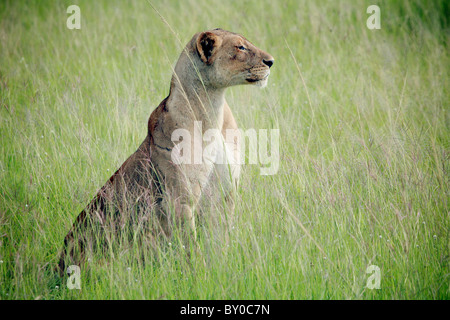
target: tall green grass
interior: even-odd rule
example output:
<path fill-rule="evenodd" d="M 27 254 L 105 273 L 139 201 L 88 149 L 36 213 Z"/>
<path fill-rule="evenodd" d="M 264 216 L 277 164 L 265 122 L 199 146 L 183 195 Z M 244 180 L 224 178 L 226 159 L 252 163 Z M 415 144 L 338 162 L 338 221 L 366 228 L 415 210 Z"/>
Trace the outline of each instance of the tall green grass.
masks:
<path fill-rule="evenodd" d="M 182 46 L 147 1 L 76 1 L 2 1 L 0 10 L 0 299 L 449 299 L 449 281 L 449 65 L 449 5 L 447 1 L 381 1 L 381 30 L 366 29 L 366 9 L 372 1 L 194 1 L 152 2 L 183 42 Z M 261 176 L 257 165 L 244 166 L 234 220 L 228 245 L 214 237 L 215 230 L 199 225 L 199 242 L 206 265 L 195 255 L 189 267 L 177 246 L 165 245 L 155 257 L 142 264 L 131 251 L 117 251 L 114 259 L 92 261 L 89 269 L 82 269 L 81 290 L 71 290 L 51 272 L 65 236 L 75 218 L 114 171 L 135 151 L 146 135 L 146 123 L 151 112 L 168 93 L 171 71 L 182 49 L 195 32 L 218 27 L 240 33 L 276 58 L 267 89 L 248 86 L 228 89 L 227 99 L 241 128 L 280 129 L 280 170 L 274 176 Z M 81 30 L 68 30 L 66 8 L 73 3 L 81 6 Z M 368 290 L 366 268 L 375 264 L 381 269 L 381 289 Z"/>

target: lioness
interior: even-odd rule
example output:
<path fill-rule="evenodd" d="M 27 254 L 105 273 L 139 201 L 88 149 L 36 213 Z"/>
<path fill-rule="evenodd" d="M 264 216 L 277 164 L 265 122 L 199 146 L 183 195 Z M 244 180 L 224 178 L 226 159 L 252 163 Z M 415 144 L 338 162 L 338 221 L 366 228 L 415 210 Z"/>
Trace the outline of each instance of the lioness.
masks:
<path fill-rule="evenodd" d="M 182 52 L 174 69 L 169 94 L 152 113 L 148 122 L 148 135 L 135 153 L 129 157 L 102 188 L 91 202 L 79 215 L 64 240 L 64 246 L 59 263 L 59 270 L 63 275 L 67 264 L 78 265 L 84 261 L 86 251 L 105 246 L 112 239 L 113 235 L 131 225 L 135 228 L 146 231 L 151 239 L 155 239 L 159 236 L 171 237 L 174 224 L 188 230 L 195 240 L 195 212 L 201 211 L 200 203 L 204 204 L 221 198 L 227 205 L 227 210 L 234 211 L 234 195 L 240 175 L 240 135 L 235 135 L 231 141 L 225 141 L 227 130 L 238 130 L 237 124 L 224 96 L 226 88 L 234 85 L 253 84 L 264 87 L 267 83 L 274 60 L 272 56 L 256 47 L 241 35 L 220 29 L 215 29 L 195 34 Z M 172 152 L 175 147 L 173 134 L 178 129 L 182 129 L 194 136 L 197 129 L 203 133 L 209 129 L 219 129 L 223 136 L 222 140 L 216 143 L 218 149 L 225 145 L 225 152 L 231 155 L 229 163 L 219 163 L 207 158 L 193 163 L 174 163 Z M 192 154 L 198 153 L 192 145 Z"/>

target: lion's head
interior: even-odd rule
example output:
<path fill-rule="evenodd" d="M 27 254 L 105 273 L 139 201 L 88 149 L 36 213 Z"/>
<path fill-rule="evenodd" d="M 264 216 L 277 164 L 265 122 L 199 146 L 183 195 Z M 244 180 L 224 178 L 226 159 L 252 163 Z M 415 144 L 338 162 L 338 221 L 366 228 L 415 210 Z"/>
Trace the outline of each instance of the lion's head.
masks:
<path fill-rule="evenodd" d="M 195 34 L 187 48 L 190 54 L 205 85 L 221 88 L 237 85 L 248 84 L 254 84 L 261 87 L 265 87 L 270 73 L 270 68 L 274 62 L 274 58 L 269 54 L 256 47 L 244 37 L 238 34 L 220 29 L 216 29 Z"/>

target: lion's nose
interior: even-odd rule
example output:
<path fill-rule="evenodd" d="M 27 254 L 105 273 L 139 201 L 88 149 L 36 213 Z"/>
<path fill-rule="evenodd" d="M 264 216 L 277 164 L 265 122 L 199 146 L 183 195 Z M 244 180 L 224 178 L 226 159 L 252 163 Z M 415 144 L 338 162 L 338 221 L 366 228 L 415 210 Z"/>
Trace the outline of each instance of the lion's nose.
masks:
<path fill-rule="evenodd" d="M 269 60 L 263 59 L 263 63 L 267 65 L 269 68 L 273 65 L 274 61 L 273 59 Z"/>

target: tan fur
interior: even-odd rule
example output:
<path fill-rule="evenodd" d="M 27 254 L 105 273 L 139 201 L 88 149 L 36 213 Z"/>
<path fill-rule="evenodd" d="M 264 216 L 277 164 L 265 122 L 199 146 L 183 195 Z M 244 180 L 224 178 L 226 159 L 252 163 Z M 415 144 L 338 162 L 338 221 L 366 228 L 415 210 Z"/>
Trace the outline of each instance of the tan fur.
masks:
<path fill-rule="evenodd" d="M 171 137 L 175 129 L 186 129 L 194 136 L 194 121 L 201 121 L 203 134 L 207 129 L 220 129 L 224 138 L 228 129 L 238 129 L 236 122 L 224 96 L 226 88 L 234 85 L 249 84 L 265 86 L 273 60 L 271 56 L 256 47 L 240 35 L 220 29 L 195 34 L 181 54 L 174 70 L 169 94 L 152 113 L 148 122 L 148 135 L 136 152 L 128 158 L 120 168 L 101 189 L 97 195 L 78 217 L 64 240 L 64 248 L 58 265 L 62 274 L 69 263 L 79 265 L 86 258 L 85 251 L 105 247 L 112 240 L 115 233 L 126 229 L 128 225 L 147 230 L 150 239 L 154 240 L 161 236 L 170 238 L 174 225 L 178 225 L 195 239 L 195 213 L 219 199 L 223 194 L 228 205 L 227 210 L 234 211 L 234 194 L 238 183 L 240 172 L 239 165 L 216 164 L 206 161 L 200 164 L 174 164 L 171 159 L 171 153 L 174 146 Z M 239 159 L 239 137 L 235 137 L 232 145 L 233 157 Z M 149 245 L 154 245 L 155 241 L 150 241 Z"/>

